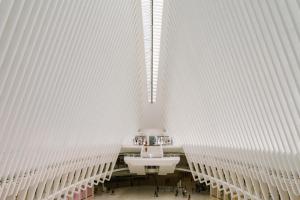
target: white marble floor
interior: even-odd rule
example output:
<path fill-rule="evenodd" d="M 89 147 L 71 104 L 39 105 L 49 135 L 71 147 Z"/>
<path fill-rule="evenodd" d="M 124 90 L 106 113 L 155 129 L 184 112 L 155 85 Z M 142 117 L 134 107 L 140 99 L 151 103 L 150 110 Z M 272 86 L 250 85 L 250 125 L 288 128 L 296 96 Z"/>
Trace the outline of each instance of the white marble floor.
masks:
<path fill-rule="evenodd" d="M 131 187 L 121 188 L 115 189 L 115 194 L 113 195 L 105 193 L 95 195 L 95 200 L 147 200 L 151 200 L 155 199 L 160 200 L 186 200 L 189 198 L 185 197 L 182 197 L 182 195 L 178 195 L 178 197 L 175 197 L 174 192 L 166 191 L 160 191 L 159 193 L 159 197 L 154 197 L 154 187 L 148 186 L 142 186 L 140 187 Z M 208 194 L 198 194 L 195 193 L 191 195 L 191 200 L 197 199 L 198 200 L 212 200 Z"/>

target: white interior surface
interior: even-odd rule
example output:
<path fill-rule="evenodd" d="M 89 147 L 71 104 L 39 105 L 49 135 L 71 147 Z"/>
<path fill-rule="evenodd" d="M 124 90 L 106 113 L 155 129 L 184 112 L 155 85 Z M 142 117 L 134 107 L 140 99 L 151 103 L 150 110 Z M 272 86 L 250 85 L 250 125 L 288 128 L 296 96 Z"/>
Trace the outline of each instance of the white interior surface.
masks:
<path fill-rule="evenodd" d="M 255 199 L 287 199 L 298 200 L 300 196 L 300 21 L 300 0 L 166 0 L 162 7 L 162 17 L 154 27 L 162 27 L 156 44 L 157 80 L 156 104 L 148 104 L 147 75 L 144 36 L 142 2 L 138 0 L 0 0 L 0 199 L 51 199 L 57 198 L 84 185 L 91 185 L 109 181 L 118 155 L 124 141 L 131 141 L 140 129 L 152 128 L 165 129 L 165 134 L 173 137 L 176 146 L 181 146 L 186 156 L 195 181 L 206 182 L 242 198 Z"/>
<path fill-rule="evenodd" d="M 146 174 L 145 170 L 145 166 L 159 166 L 158 174 L 161 175 L 165 175 L 169 173 L 174 173 L 176 166 L 179 162 L 180 161 L 180 157 L 171 157 L 153 158 L 133 157 L 129 157 L 125 156 L 124 159 L 125 163 L 127 164 L 129 169 L 131 173 L 134 173 L 140 175 L 144 175 Z"/>

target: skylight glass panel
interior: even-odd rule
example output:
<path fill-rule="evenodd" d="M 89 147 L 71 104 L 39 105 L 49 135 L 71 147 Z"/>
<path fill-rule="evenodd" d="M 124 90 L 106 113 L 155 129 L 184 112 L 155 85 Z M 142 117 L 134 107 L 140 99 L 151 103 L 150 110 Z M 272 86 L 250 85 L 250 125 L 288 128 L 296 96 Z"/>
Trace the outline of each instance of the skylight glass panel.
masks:
<path fill-rule="evenodd" d="M 141 0 L 142 6 L 143 25 L 144 35 L 144 42 L 145 64 L 147 76 L 147 86 L 148 102 L 152 103 L 156 103 L 156 97 L 158 77 L 159 65 L 160 46 L 161 30 L 162 20 L 163 4 L 163 0 Z"/>

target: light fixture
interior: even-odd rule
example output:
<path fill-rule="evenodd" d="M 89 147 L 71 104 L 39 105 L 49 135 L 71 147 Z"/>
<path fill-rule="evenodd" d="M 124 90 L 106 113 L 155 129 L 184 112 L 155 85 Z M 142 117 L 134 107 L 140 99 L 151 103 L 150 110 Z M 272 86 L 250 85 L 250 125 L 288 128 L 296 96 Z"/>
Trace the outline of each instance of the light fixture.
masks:
<path fill-rule="evenodd" d="M 152 103 L 156 102 L 157 85 L 158 77 L 159 60 L 160 50 L 161 26 L 162 22 L 163 0 L 141 0 L 142 6 L 143 25 L 144 35 L 145 60 L 146 71 L 147 77 L 147 88 L 148 102 Z"/>

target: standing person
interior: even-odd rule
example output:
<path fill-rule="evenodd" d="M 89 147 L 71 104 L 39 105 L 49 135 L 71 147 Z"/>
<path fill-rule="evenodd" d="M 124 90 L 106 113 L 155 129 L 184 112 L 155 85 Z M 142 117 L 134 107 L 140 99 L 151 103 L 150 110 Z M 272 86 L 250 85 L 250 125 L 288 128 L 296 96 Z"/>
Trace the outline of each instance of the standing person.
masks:
<path fill-rule="evenodd" d="M 147 140 L 144 145 L 145 152 L 147 152 L 147 145 L 148 147 Z"/>
<path fill-rule="evenodd" d="M 188 196 L 188 200 L 191 200 L 191 195 L 189 194 Z"/>
<path fill-rule="evenodd" d="M 183 195 L 183 197 L 186 197 L 187 191 L 186 189 L 183 189 L 183 193 L 182 191 Z"/>
<path fill-rule="evenodd" d="M 180 181 L 178 183 L 178 187 L 182 187 L 182 182 L 180 178 Z"/>
<path fill-rule="evenodd" d="M 179 188 L 176 188 L 175 195 L 177 197 L 179 192 L 178 189 Z"/>

